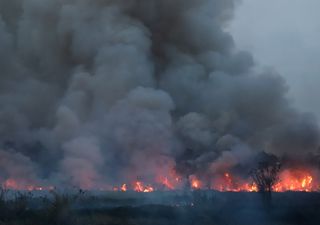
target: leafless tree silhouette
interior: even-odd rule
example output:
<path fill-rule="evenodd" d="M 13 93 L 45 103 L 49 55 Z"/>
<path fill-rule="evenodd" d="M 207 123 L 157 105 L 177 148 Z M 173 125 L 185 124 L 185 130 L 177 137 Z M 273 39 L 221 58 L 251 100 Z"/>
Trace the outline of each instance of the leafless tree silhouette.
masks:
<path fill-rule="evenodd" d="M 277 158 L 277 157 L 273 156 L 269 156 L 269 158 L 259 163 L 258 166 L 251 171 L 251 176 L 257 185 L 259 192 L 267 192 L 271 193 L 272 191 L 272 187 L 278 182 L 279 178 L 279 173 L 281 166 L 281 164 Z"/>

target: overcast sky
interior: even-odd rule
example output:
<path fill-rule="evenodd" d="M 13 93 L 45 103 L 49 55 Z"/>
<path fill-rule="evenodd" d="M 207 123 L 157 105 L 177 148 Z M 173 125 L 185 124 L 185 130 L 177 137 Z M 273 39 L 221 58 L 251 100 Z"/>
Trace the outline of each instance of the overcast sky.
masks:
<path fill-rule="evenodd" d="M 243 0 L 242 4 L 238 8 L 233 22 L 231 25 L 230 30 L 237 44 L 238 48 L 247 50 L 251 52 L 260 66 L 271 66 L 284 76 L 290 87 L 290 98 L 294 99 L 296 104 L 301 110 L 314 112 L 320 120 L 320 0 Z"/>

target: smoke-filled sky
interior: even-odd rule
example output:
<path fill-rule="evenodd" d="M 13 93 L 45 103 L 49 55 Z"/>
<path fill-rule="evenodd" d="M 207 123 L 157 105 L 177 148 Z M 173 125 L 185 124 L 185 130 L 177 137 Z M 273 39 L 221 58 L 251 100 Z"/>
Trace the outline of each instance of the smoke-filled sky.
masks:
<path fill-rule="evenodd" d="M 173 171 L 186 178 L 193 175 L 211 177 L 223 167 L 247 166 L 252 157 L 259 152 L 264 151 L 278 155 L 302 155 L 318 152 L 320 134 L 316 119 L 313 115 L 296 109 L 288 97 L 288 85 L 276 69 L 257 69 L 256 59 L 247 51 L 239 50 L 228 28 L 234 16 L 235 0 L 20 0 L 0 1 L 0 182 L 4 183 L 9 179 L 16 179 L 22 186 L 32 182 L 46 182 L 64 186 L 73 186 L 85 188 L 96 188 L 109 184 L 129 183 L 137 178 L 149 182 L 156 182 L 159 177 L 168 177 Z M 251 26 L 251 19 L 245 29 Z"/>
<path fill-rule="evenodd" d="M 320 0 L 242 0 L 236 10 L 235 16 L 230 27 L 232 33 L 239 48 L 248 50 L 253 54 L 257 62 L 262 66 L 272 66 L 284 76 L 290 87 L 290 98 L 292 98 L 299 109 L 314 112 L 320 119 L 320 106 L 319 102 L 320 90 L 320 20 L 319 12 L 320 6 Z"/>

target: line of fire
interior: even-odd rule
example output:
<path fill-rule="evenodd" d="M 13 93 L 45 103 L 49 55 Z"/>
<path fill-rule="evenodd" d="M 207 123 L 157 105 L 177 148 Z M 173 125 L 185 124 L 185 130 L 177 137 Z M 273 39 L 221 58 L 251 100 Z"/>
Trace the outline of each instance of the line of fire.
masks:
<path fill-rule="evenodd" d="M 142 192 L 146 193 L 160 191 L 170 191 L 185 190 L 189 191 L 200 190 L 212 190 L 220 192 L 307 192 L 320 192 L 319 169 L 315 167 L 313 168 L 301 165 L 289 166 L 279 160 L 276 156 L 263 153 L 264 160 L 258 162 L 255 167 L 246 172 L 246 176 L 238 175 L 234 168 L 216 172 L 212 177 L 204 176 L 196 174 L 192 174 L 185 176 L 180 175 L 175 168 L 172 168 L 168 174 L 158 174 L 155 178 L 145 179 L 142 177 L 138 177 L 134 180 L 127 182 L 120 183 L 115 185 L 108 184 L 100 186 L 93 186 L 89 184 L 79 187 L 72 187 L 87 190 L 109 191 L 120 192 Z M 29 183 L 23 180 L 12 177 L 5 180 L 2 184 L 2 189 L 22 191 L 52 191 L 57 188 L 53 185 L 41 185 L 33 183 Z"/>

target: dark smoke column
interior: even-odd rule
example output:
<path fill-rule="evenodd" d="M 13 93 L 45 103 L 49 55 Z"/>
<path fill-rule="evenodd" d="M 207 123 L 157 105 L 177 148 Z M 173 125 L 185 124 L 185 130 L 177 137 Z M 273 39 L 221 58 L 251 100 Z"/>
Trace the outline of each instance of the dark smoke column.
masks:
<path fill-rule="evenodd" d="M 167 176 L 175 168 L 179 168 L 179 173 L 185 177 L 191 175 L 211 176 L 223 167 L 232 167 L 249 159 L 256 151 L 264 149 L 275 154 L 303 154 L 316 151 L 319 144 L 319 129 L 312 115 L 300 113 L 293 109 L 286 97 L 287 88 L 285 82 L 276 72 L 270 71 L 255 72 L 253 59 L 249 53 L 236 50 L 231 36 L 223 30 L 232 17 L 235 2 L 231 0 L 104 0 L 68 0 L 64 1 L 48 0 L 13 0 L 0 2 L 0 153 L 6 156 L 5 163 L 1 163 L 0 182 L 12 178 L 20 182 L 51 183 L 63 186 L 77 186 L 89 189 L 130 182 L 140 176 L 145 182 L 154 182 L 159 175 Z M 20 162 L 22 169 L 14 170 L 14 164 L 9 162 Z M 192 149 L 192 154 L 185 157 L 186 149 Z M 26 179 L 23 168 L 32 175 Z"/>

